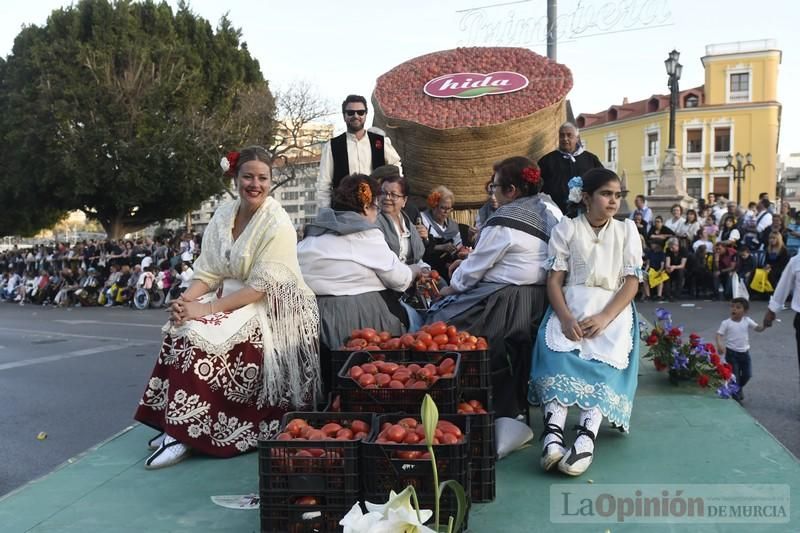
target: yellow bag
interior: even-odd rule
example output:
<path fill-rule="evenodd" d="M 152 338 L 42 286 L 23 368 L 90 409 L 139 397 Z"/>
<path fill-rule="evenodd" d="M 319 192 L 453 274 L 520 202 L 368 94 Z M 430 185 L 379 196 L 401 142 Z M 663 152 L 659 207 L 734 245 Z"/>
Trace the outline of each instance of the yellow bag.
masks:
<path fill-rule="evenodd" d="M 765 293 L 770 293 L 774 292 L 774 288 L 769 281 L 768 274 L 766 270 L 762 268 L 757 268 L 754 273 L 753 278 L 750 285 L 750 288 L 758 292 Z"/>
<path fill-rule="evenodd" d="M 653 268 L 649 268 L 648 273 L 649 282 L 650 288 L 655 288 L 660 284 L 670 279 L 669 275 L 664 271 L 657 271 Z"/>

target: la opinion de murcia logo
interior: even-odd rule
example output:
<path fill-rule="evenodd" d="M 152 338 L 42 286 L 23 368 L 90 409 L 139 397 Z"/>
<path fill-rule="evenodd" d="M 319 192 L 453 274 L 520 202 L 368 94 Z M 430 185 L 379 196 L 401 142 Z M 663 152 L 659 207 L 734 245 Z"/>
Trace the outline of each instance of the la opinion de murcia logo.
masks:
<path fill-rule="evenodd" d="M 521 90 L 528 86 L 529 82 L 528 78 L 520 73 L 508 71 L 500 71 L 487 74 L 467 72 L 448 74 L 432 79 L 425 84 L 423 91 L 429 96 L 439 98 L 474 98 L 486 95 L 510 93 Z"/>

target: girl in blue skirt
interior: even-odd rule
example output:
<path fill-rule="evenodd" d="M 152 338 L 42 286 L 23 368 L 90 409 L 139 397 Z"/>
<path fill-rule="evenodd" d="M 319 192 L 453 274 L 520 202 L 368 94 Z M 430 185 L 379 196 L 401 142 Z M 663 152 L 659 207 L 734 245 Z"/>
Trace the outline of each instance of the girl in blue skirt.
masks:
<path fill-rule="evenodd" d="M 641 279 L 642 249 L 636 226 L 631 220 L 614 220 L 622 196 L 620 179 L 614 172 L 602 168 L 589 170 L 583 177 L 570 180 L 570 202 L 581 205 L 584 211 L 575 218 L 563 218 L 555 228 L 549 242 L 549 269 L 547 290 L 550 306 L 541 324 L 533 356 L 530 386 L 530 402 L 543 407 L 544 427 L 541 466 L 547 471 L 557 465 L 559 470 L 570 475 L 581 475 L 592 464 L 595 439 L 603 417 L 627 432 L 637 381 L 638 359 L 638 321 L 632 303 Z M 568 450 L 564 442 L 564 429 L 568 408 L 575 404 L 581 411 L 575 441 Z"/>

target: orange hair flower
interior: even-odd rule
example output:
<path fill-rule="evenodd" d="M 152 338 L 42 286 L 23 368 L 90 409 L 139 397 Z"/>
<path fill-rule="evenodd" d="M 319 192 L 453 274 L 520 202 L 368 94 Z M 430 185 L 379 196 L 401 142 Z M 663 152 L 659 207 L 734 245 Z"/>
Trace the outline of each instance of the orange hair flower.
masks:
<path fill-rule="evenodd" d="M 441 192 L 435 191 L 428 196 L 427 201 L 427 205 L 432 209 L 437 208 L 441 200 Z"/>
<path fill-rule="evenodd" d="M 360 204 L 365 208 L 372 204 L 372 193 L 368 183 L 362 181 L 358 186 L 357 196 Z"/>

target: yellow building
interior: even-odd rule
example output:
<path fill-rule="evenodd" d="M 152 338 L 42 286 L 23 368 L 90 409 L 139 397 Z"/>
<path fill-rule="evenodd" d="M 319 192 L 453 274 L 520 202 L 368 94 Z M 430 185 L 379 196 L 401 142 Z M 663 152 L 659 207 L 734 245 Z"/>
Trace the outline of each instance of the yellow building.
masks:
<path fill-rule="evenodd" d="M 706 197 L 709 192 L 735 199 L 736 187 L 731 169 L 726 169 L 728 154 L 751 154 L 755 170 L 747 169 L 742 186 L 742 202 L 755 201 L 761 192 L 767 192 L 772 200 L 776 196 L 777 160 L 781 107 L 777 99 L 777 76 L 782 54 L 773 40 L 752 41 L 708 45 L 701 62 L 705 70 L 705 85 L 680 91 L 676 113 L 675 140 L 678 161 L 682 164 L 686 188 L 689 195 L 697 199 Z M 669 137 L 669 95 L 654 95 L 647 99 L 614 105 L 599 113 L 579 115 L 576 120 L 580 135 L 587 149 L 597 155 L 605 166 L 625 175 L 631 194 L 651 194 L 659 178 Z"/>

